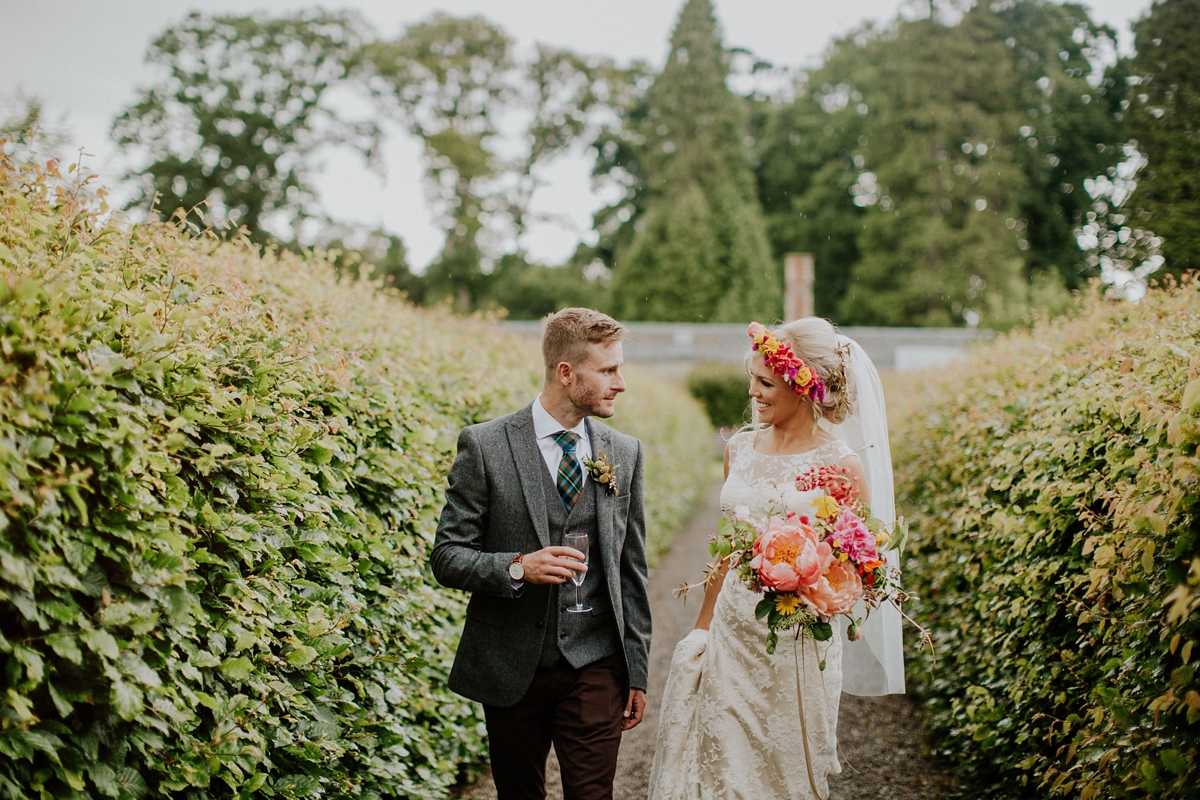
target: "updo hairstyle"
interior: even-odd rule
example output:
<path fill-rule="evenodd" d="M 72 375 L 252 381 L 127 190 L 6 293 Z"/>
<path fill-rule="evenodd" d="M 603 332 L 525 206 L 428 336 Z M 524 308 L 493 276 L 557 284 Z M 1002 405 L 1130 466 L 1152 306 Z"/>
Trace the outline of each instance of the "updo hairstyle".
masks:
<path fill-rule="evenodd" d="M 771 329 L 773 333 L 783 341 L 791 345 L 794 353 L 823 380 L 826 386 L 825 402 L 817 403 L 810 399 L 816 409 L 818 416 L 832 424 L 839 424 L 845 421 L 850 411 L 853 398 L 847 379 L 848 348 L 839 344 L 837 334 L 832 324 L 827 319 L 816 317 L 806 317 Z M 757 355 L 751 350 L 751 356 Z"/>

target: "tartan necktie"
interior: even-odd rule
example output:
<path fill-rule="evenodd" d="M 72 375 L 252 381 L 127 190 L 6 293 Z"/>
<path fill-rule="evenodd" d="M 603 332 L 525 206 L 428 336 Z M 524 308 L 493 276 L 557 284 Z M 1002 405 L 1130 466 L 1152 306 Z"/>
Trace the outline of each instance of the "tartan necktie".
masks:
<path fill-rule="evenodd" d="M 552 435 L 562 450 L 563 454 L 557 473 L 557 488 L 565 508 L 570 511 L 582 491 L 583 479 L 582 471 L 578 461 L 575 457 L 575 449 L 580 438 L 577 434 L 564 430 Z"/>

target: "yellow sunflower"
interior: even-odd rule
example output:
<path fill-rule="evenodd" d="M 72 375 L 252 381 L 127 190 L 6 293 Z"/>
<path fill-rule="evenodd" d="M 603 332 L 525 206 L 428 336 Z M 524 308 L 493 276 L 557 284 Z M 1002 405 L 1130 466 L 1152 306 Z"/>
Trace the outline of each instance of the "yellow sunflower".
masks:
<path fill-rule="evenodd" d="M 793 594 L 778 594 L 776 597 L 776 611 L 785 616 L 795 614 L 800 605 L 800 601 L 799 597 Z"/>

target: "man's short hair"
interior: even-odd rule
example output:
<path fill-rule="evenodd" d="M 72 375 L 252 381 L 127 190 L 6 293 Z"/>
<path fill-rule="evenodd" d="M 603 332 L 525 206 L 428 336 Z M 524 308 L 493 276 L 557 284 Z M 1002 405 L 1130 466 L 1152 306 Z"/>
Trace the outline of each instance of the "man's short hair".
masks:
<path fill-rule="evenodd" d="M 542 349 L 547 377 L 555 373 L 559 363 L 565 362 L 577 367 L 588 358 L 588 344 L 605 344 L 621 340 L 626 334 L 626 327 L 609 316 L 593 309 L 573 307 L 561 310 L 545 318 L 543 328 Z"/>

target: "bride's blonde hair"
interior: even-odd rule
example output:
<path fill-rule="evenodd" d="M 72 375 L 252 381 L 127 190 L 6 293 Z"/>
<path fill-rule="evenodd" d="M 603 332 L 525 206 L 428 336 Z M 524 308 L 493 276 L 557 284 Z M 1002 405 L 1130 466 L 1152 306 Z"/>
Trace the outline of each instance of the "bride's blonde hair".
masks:
<path fill-rule="evenodd" d="M 771 330 L 778 338 L 791 345 L 794 353 L 824 381 L 826 389 L 824 401 L 819 403 L 811 400 L 818 417 L 834 424 L 842 423 L 849 414 L 853 399 L 847 379 L 847 348 L 839 344 L 836 330 L 829 320 L 817 317 L 807 317 L 775 327 Z M 761 428 L 757 412 L 752 406 L 752 428 L 757 429 Z M 757 353 L 752 348 L 747 354 L 745 361 L 747 369 Z"/>

